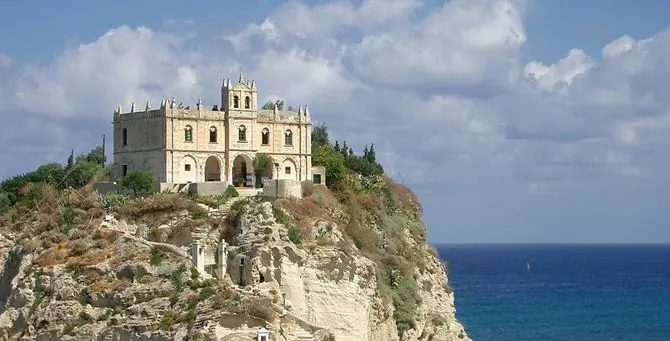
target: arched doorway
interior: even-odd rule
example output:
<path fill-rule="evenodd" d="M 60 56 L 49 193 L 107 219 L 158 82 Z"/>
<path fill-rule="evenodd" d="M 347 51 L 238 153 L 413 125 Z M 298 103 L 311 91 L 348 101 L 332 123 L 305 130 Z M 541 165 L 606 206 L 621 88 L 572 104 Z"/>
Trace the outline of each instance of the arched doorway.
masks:
<path fill-rule="evenodd" d="M 252 162 L 250 158 L 244 155 L 238 155 L 233 162 L 232 178 L 234 186 L 240 187 L 253 186 L 253 166 Z"/>
<path fill-rule="evenodd" d="M 279 178 L 283 179 L 287 179 L 298 180 L 298 173 L 297 164 L 292 159 L 288 158 L 283 161 L 280 169 L 279 170 L 280 174 Z"/>
<path fill-rule="evenodd" d="M 220 163 L 217 157 L 211 156 L 207 158 L 205 165 L 205 181 L 221 181 L 221 170 Z"/>
<path fill-rule="evenodd" d="M 197 168 L 198 166 L 195 158 L 189 155 L 186 155 L 181 159 L 180 164 L 180 168 L 177 174 L 177 183 L 197 182 Z"/>

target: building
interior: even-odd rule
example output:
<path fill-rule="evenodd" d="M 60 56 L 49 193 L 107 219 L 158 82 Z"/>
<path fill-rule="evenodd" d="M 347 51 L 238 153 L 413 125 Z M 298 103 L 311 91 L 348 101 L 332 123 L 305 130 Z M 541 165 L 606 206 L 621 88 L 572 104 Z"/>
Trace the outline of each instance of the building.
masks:
<path fill-rule="evenodd" d="M 121 177 L 136 169 L 151 169 L 163 189 L 172 184 L 215 182 L 250 187 L 258 184 L 253 167 L 253 159 L 257 153 L 265 153 L 272 159 L 273 169 L 262 174 L 260 178 L 287 179 L 299 181 L 312 180 L 313 170 L 311 163 L 311 139 L 312 125 L 308 106 L 285 111 L 275 106 L 271 109 L 261 109 L 258 105 L 258 92 L 255 82 L 246 80 L 241 74 L 235 85 L 228 78 L 223 80 L 220 105 L 205 108 L 200 101 L 193 107 L 176 104 L 174 98 L 163 100 L 158 109 L 152 109 L 148 101 L 144 110 L 137 111 L 133 102 L 129 112 L 123 113 L 120 106 L 114 112 L 114 157 L 115 177 Z M 317 178 L 321 179 L 323 167 L 316 167 Z"/>

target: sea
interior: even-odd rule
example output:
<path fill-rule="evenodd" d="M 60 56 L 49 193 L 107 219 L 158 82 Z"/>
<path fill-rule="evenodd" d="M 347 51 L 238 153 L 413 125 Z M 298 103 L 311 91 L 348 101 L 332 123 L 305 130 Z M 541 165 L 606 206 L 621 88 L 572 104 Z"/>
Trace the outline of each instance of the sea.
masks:
<path fill-rule="evenodd" d="M 449 282 L 455 293 L 456 316 L 464 325 L 469 336 L 476 341 L 559 341 L 670 341 L 670 245 L 435 245 L 441 257 L 447 262 Z"/>

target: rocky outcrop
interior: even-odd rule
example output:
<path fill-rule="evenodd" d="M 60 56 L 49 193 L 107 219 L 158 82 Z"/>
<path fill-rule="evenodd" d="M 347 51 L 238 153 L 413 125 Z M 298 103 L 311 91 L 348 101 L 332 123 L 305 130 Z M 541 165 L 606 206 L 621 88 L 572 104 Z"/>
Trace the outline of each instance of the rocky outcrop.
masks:
<path fill-rule="evenodd" d="M 453 293 L 448 288 L 445 268 L 428 246 L 416 241 L 408 230 L 399 235 L 407 246 L 421 251 L 422 268 L 411 281 L 419 286 L 417 303 L 408 310 L 398 306 L 393 286 L 387 288 L 378 259 L 355 247 L 342 224 L 343 219 L 311 219 L 309 233 L 300 241 L 295 240 L 296 227 L 284 221 L 291 214 L 264 200 L 246 199 L 222 210 L 208 210 L 209 221 L 201 220 L 197 227 L 182 232 L 176 223 L 162 221 L 160 226 L 134 225 L 123 220 L 101 219 L 99 227 L 54 243 L 40 242 L 41 247 L 28 248 L 9 241 L 21 239 L 6 228 L 0 241 L 2 268 L 0 275 L 0 340 L 112 340 L 116 341 L 163 340 L 254 340 L 261 326 L 268 329 L 272 340 L 353 340 L 370 341 L 469 340 L 462 326 L 455 318 Z M 193 269 L 190 246 L 146 239 L 157 229 L 171 235 L 187 233 L 189 239 L 201 240 L 203 245 L 217 245 L 222 237 L 228 238 L 225 277 L 208 279 Z"/>

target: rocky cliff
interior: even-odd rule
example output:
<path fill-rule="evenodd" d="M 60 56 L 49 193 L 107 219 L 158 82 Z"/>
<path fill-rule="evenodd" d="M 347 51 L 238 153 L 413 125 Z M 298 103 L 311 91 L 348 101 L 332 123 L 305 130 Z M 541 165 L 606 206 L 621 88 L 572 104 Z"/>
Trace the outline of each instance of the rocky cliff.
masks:
<path fill-rule="evenodd" d="M 268 329 L 268 340 L 434 340 L 470 340 L 455 317 L 454 296 L 447 283 L 446 266 L 426 242 L 419 203 L 408 189 L 382 177 L 362 178 L 351 176 L 336 189 L 305 185 L 303 199 L 225 198 L 196 198 L 163 194 L 132 200 L 117 196 L 99 196 L 88 191 L 62 192 L 42 185 L 33 200 L 14 207 L 0 217 L 0 340 L 256 340 L 259 330 Z M 198 272 L 195 258 L 205 263 Z"/>

